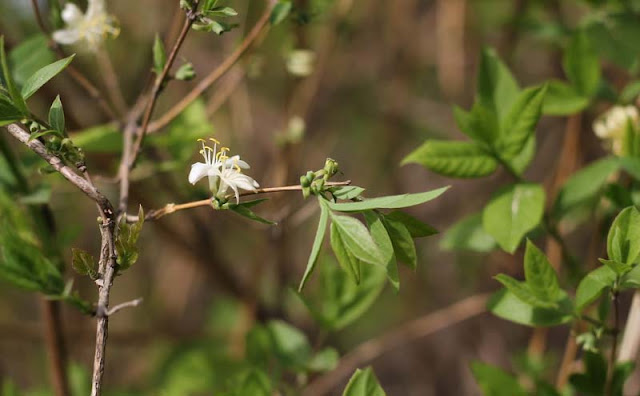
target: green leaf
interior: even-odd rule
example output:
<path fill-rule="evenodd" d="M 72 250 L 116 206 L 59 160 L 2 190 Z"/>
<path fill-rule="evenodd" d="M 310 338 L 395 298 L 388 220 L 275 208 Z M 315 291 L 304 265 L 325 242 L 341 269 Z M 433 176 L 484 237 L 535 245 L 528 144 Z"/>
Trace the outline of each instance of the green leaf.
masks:
<path fill-rule="evenodd" d="M 402 222 L 394 220 L 383 215 L 382 220 L 385 227 L 391 240 L 395 254 L 399 261 L 405 264 L 410 268 L 415 270 L 417 266 L 417 256 L 414 242 L 410 233 L 407 228 Z"/>
<path fill-rule="evenodd" d="M 23 115 L 28 114 L 28 109 L 25 100 L 18 90 L 12 77 L 10 70 L 8 66 L 4 43 L 4 36 L 0 36 L 0 67 L 2 74 L 4 78 L 4 82 L 12 102 L 12 106 L 19 110 Z"/>
<path fill-rule="evenodd" d="M 128 224 L 124 221 L 120 224 L 118 234 L 116 240 L 117 262 L 119 266 L 118 269 L 123 271 L 129 268 L 138 261 L 138 251 L 137 242 L 143 226 L 145 217 L 142 207 L 140 205 L 138 215 L 138 221 L 132 224 Z"/>
<path fill-rule="evenodd" d="M 607 376 L 607 364 L 605 358 L 598 353 L 585 351 L 583 357 L 585 372 L 572 374 L 568 380 L 579 393 L 593 396 L 599 395 L 603 395 Z"/>
<path fill-rule="evenodd" d="M 394 246 L 387 229 L 385 227 L 382 215 L 372 211 L 367 211 L 363 213 L 373 239 L 382 254 L 389 280 L 396 291 L 399 291 L 399 280 L 396 259 L 396 255 L 394 252 Z"/>
<path fill-rule="evenodd" d="M 314 241 L 308 261 L 306 269 L 298 289 L 301 292 L 314 269 L 320 252 L 326 231 L 329 214 L 329 211 L 322 201 L 322 198 L 318 198 L 320 209 L 320 218 Z"/>
<path fill-rule="evenodd" d="M 254 221 L 265 224 L 269 225 L 273 225 L 278 224 L 272 221 L 263 218 L 254 213 L 249 207 L 254 205 L 247 205 L 243 203 L 239 204 L 230 204 L 229 209 L 235 213 Z"/>
<path fill-rule="evenodd" d="M 519 92 L 518 84 L 507 67 L 498 57 L 494 50 L 486 48 L 482 52 L 478 74 L 477 99 L 484 105 L 491 109 L 497 114 L 498 120 L 502 120 L 513 106 L 517 99 Z"/>
<path fill-rule="evenodd" d="M 366 189 L 356 186 L 345 186 L 343 187 L 339 187 L 332 191 L 333 194 L 336 198 L 344 200 L 349 200 L 354 199 L 360 196 Z"/>
<path fill-rule="evenodd" d="M 487 305 L 488 309 L 495 315 L 507 320 L 524 325 L 536 327 L 544 327 L 555 326 L 569 322 L 574 318 L 571 314 L 571 304 L 567 297 L 560 302 L 559 308 L 546 308 L 536 307 L 526 303 L 504 288 L 493 295 Z"/>
<path fill-rule="evenodd" d="M 34 94 L 44 85 L 54 77 L 64 70 L 71 62 L 75 55 L 73 55 L 52 63 L 36 71 L 25 83 L 22 88 L 21 93 L 25 100 L 32 96 Z"/>
<path fill-rule="evenodd" d="M 633 80 L 626 85 L 621 92 L 619 97 L 619 101 L 624 104 L 629 104 L 633 103 L 640 94 L 640 80 Z"/>
<path fill-rule="evenodd" d="M 523 183 L 510 186 L 498 192 L 483 210 L 483 227 L 498 243 L 502 249 L 510 253 L 515 251 L 526 233 L 534 229 L 542 219 L 544 208 L 545 195 L 544 190 L 540 185 Z"/>
<path fill-rule="evenodd" d="M 471 369 L 474 377 L 481 389 L 484 396 L 526 396 L 527 394 L 521 386 L 515 377 L 507 373 L 500 368 L 476 361 L 471 363 Z"/>
<path fill-rule="evenodd" d="M 312 349 L 306 336 L 298 329 L 280 320 L 268 322 L 267 326 L 274 349 L 275 355 L 283 366 L 295 369 L 301 369 L 305 367 L 311 357 Z"/>
<path fill-rule="evenodd" d="M 607 266 L 602 266 L 588 273 L 580 282 L 576 291 L 575 305 L 578 312 L 582 311 L 587 306 L 600 297 L 603 291 L 612 287 L 616 279 L 616 273 Z"/>
<path fill-rule="evenodd" d="M 357 369 L 350 379 L 343 393 L 343 396 L 386 396 L 386 394 L 380 385 L 371 367 L 364 369 Z"/>
<path fill-rule="evenodd" d="M 623 275 L 630 271 L 632 268 L 630 265 L 613 260 L 610 260 L 599 258 L 598 261 L 610 268 L 613 271 L 619 276 Z"/>
<path fill-rule="evenodd" d="M 4 126 L 20 120 L 24 117 L 21 111 L 17 108 L 10 102 L 1 97 L 0 98 L 0 126 Z"/>
<path fill-rule="evenodd" d="M 309 310 L 311 314 L 326 330 L 335 331 L 342 329 L 358 320 L 375 302 L 381 293 L 389 276 L 387 270 L 376 266 L 362 266 L 361 271 L 361 282 L 357 285 L 353 280 L 353 276 L 344 271 L 328 256 L 324 256 L 324 261 L 320 267 L 319 291 L 312 299 L 299 293 L 296 294 Z"/>
<path fill-rule="evenodd" d="M 519 153 L 514 157 L 505 161 L 509 164 L 511 168 L 516 174 L 521 175 L 526 170 L 533 159 L 535 155 L 536 151 L 536 138 L 535 134 L 531 134 L 520 153 Z"/>
<path fill-rule="evenodd" d="M 360 260 L 374 265 L 387 266 L 384 258 L 378 247 L 375 243 L 366 227 L 358 220 L 352 217 L 336 215 L 331 212 L 332 225 L 335 225 L 340 234 L 340 237 L 343 242 L 348 253 Z"/>
<path fill-rule="evenodd" d="M 49 125 L 55 130 L 61 134 L 65 135 L 65 119 L 63 107 L 59 94 L 52 104 L 49 111 L 48 117 Z"/>
<path fill-rule="evenodd" d="M 620 163 L 615 157 L 608 157 L 592 163 L 573 174 L 570 179 L 566 181 L 559 193 L 554 204 L 553 211 L 555 217 L 559 218 L 578 206 L 593 200 L 598 197 L 611 174 L 619 169 Z"/>
<path fill-rule="evenodd" d="M 78 274 L 83 275 L 88 275 L 92 279 L 97 279 L 98 274 L 97 273 L 95 261 L 92 255 L 82 249 L 72 248 L 72 267 Z"/>
<path fill-rule="evenodd" d="M 307 364 L 307 369 L 314 372 L 325 372 L 332 371 L 337 366 L 340 357 L 338 353 L 334 348 L 329 347 L 323 349 L 317 353 L 311 358 Z"/>
<path fill-rule="evenodd" d="M 542 112 L 542 105 L 548 87 L 544 85 L 540 87 L 529 88 L 521 92 L 518 96 L 503 120 L 500 127 L 501 133 L 500 137 L 496 143 L 497 149 L 501 157 L 507 160 L 515 157 L 520 153 L 531 136 L 535 134 L 535 129 Z"/>
<path fill-rule="evenodd" d="M 620 287 L 623 289 L 630 289 L 628 288 L 636 289 L 640 288 L 640 265 L 636 265 L 628 272 L 623 275 L 620 280 Z"/>
<path fill-rule="evenodd" d="M 638 60 L 638 54 L 640 51 L 640 45 L 634 38 L 640 36 L 640 25 L 638 16 L 633 13 L 623 11 L 619 13 L 604 13 L 595 18 L 588 18 L 587 23 L 585 25 L 587 35 L 592 44 L 592 47 L 598 51 L 599 55 L 610 60 L 620 66 L 628 69 L 632 69 Z"/>
<path fill-rule="evenodd" d="M 640 254 L 640 212 L 634 207 L 628 207 L 621 212 L 616 218 L 611 226 L 607 239 L 607 251 L 609 259 L 625 264 L 629 265 L 633 264 Z"/>
<path fill-rule="evenodd" d="M 445 187 L 439 189 L 421 193 L 407 194 L 398 195 L 367 199 L 359 202 L 339 203 L 328 202 L 329 207 L 330 209 L 342 212 L 351 212 L 375 209 L 396 209 L 418 205 L 432 200 L 438 197 L 446 191 L 450 187 Z"/>
<path fill-rule="evenodd" d="M 564 54 L 563 62 L 563 66 L 568 78 L 580 94 L 586 97 L 592 97 L 597 91 L 600 80 L 601 71 L 598 57 L 594 50 L 586 33 L 582 30 L 578 30 L 574 34 Z"/>
<path fill-rule="evenodd" d="M 423 144 L 403 159 L 402 164 L 412 163 L 416 163 L 444 176 L 464 178 L 474 178 L 486 176 L 491 174 L 497 169 L 497 162 L 487 150 L 481 146 L 472 142 L 429 140 Z"/>
<path fill-rule="evenodd" d="M 535 296 L 543 301 L 552 302 L 557 302 L 562 296 L 562 291 L 559 285 L 557 275 L 544 253 L 537 248 L 532 242 L 528 241 L 527 242 L 524 260 L 524 266 L 526 283 Z"/>
<path fill-rule="evenodd" d="M 440 242 L 441 248 L 445 250 L 453 250 L 472 251 L 485 253 L 494 250 L 496 246 L 496 242 L 494 238 L 485 231 L 482 225 L 482 213 L 477 213 L 469 216 L 456 223 L 447 230 Z"/>
<path fill-rule="evenodd" d="M 48 46 L 49 40 L 44 34 L 38 33 L 23 40 L 8 53 L 8 62 L 12 69 L 13 78 L 17 85 L 23 85 L 27 79 L 39 69 L 55 61 L 56 59 L 55 55 Z"/>
<path fill-rule="evenodd" d="M 438 232 L 436 229 L 429 225 L 404 212 L 400 211 L 393 211 L 389 213 L 384 215 L 386 219 L 390 219 L 394 221 L 400 222 L 406 227 L 410 234 L 412 238 L 417 238 L 426 237 L 437 234 Z"/>
<path fill-rule="evenodd" d="M 338 262 L 342 268 L 351 278 L 358 285 L 360 281 L 360 261 L 349 252 L 343 240 L 338 227 L 335 223 L 332 223 L 330 229 L 330 244 Z"/>
<path fill-rule="evenodd" d="M 508 291 L 522 302 L 532 307 L 547 308 L 553 309 L 558 307 L 557 302 L 552 302 L 539 298 L 531 289 L 527 283 L 519 281 L 505 274 L 497 274 L 494 278 L 504 286 Z"/>
<path fill-rule="evenodd" d="M 153 70 L 157 76 L 161 75 L 163 71 L 167 61 L 167 57 L 164 44 L 157 33 L 154 40 L 153 51 Z"/>
<path fill-rule="evenodd" d="M 552 80 L 547 83 L 548 89 L 544 101 L 542 110 L 543 114 L 557 116 L 564 116 L 578 113 L 586 108 L 590 104 L 590 99 L 579 94 L 574 87 L 562 81 Z"/>
<path fill-rule="evenodd" d="M 279 0 L 277 4 L 274 7 L 271 13 L 270 18 L 270 23 L 275 26 L 285 20 L 291 11 L 292 7 L 291 1 Z"/>

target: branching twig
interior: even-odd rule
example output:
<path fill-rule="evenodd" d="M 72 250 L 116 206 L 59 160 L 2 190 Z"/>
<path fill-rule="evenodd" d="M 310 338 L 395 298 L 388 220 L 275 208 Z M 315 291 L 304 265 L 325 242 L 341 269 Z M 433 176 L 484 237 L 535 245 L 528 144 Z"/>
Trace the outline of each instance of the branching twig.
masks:
<path fill-rule="evenodd" d="M 161 117 L 148 125 L 147 133 L 153 133 L 163 128 L 167 125 L 214 83 L 226 73 L 241 57 L 261 35 L 267 24 L 273 8 L 274 1 L 268 0 L 269 5 L 259 20 L 245 38 L 238 48 L 215 69 L 201 81 L 182 99 Z M 142 126 L 141 131 L 147 130 Z"/>
<path fill-rule="evenodd" d="M 106 311 L 106 316 L 111 316 L 120 311 L 127 308 L 136 307 L 142 303 L 143 299 L 144 298 L 139 298 L 134 300 L 119 304 L 110 309 Z"/>
<path fill-rule="evenodd" d="M 156 220 L 164 216 L 178 211 L 200 207 L 211 206 L 212 204 L 212 198 L 180 204 L 170 203 L 159 209 L 149 211 L 145 216 L 145 221 Z M 294 191 L 301 191 L 302 187 L 299 185 L 290 185 L 292 186 L 275 187 L 261 188 L 254 191 L 246 191 L 239 194 L 241 196 L 247 196 L 270 193 Z M 346 186 L 351 184 L 350 180 L 346 181 L 340 182 L 327 182 L 324 186 Z M 138 216 L 128 215 L 126 219 L 131 223 L 136 222 L 139 220 Z"/>
<path fill-rule="evenodd" d="M 307 396 L 326 395 L 345 378 L 349 376 L 354 370 L 370 361 L 395 348 L 431 334 L 483 313 L 486 311 L 486 302 L 491 294 L 479 294 L 470 297 L 408 323 L 381 336 L 365 342 L 356 347 L 342 358 L 336 369 L 319 377 L 306 388 L 303 394 Z"/>

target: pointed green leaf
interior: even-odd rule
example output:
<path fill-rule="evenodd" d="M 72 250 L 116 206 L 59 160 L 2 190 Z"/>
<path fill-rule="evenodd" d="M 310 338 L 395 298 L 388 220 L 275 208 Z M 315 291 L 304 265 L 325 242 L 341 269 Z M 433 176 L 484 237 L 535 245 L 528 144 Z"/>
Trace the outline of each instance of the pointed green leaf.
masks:
<path fill-rule="evenodd" d="M 59 60 L 44 67 L 35 72 L 23 85 L 21 93 L 25 100 L 32 96 L 36 92 L 44 85 L 54 77 L 64 70 L 71 62 L 75 55 L 73 55 L 66 58 Z"/>
<path fill-rule="evenodd" d="M 333 194 L 336 198 L 344 200 L 349 200 L 354 199 L 360 196 L 366 189 L 356 186 L 343 186 L 345 187 L 340 187 L 334 190 Z"/>
<path fill-rule="evenodd" d="M 438 197 L 446 191 L 450 187 L 445 187 L 439 189 L 421 193 L 397 195 L 368 199 L 359 202 L 339 203 L 328 202 L 329 208 L 333 210 L 344 212 L 351 212 L 375 209 L 396 209 L 418 205 L 432 200 Z"/>
<path fill-rule="evenodd" d="M 548 87 L 544 85 L 540 87 L 528 88 L 520 93 L 502 122 L 500 127 L 501 135 L 496 144 L 500 156 L 505 159 L 511 159 L 520 153 L 531 136 L 535 134 L 535 129 L 542 112 L 542 105 Z"/>
<path fill-rule="evenodd" d="M 487 305 L 488 309 L 497 316 L 510 321 L 524 325 L 536 327 L 542 327 L 555 326 L 569 322 L 573 319 L 571 312 L 571 304 L 567 297 L 560 303 L 559 308 L 547 308 L 537 307 L 526 303 L 509 291 L 504 289 L 493 295 Z"/>
<path fill-rule="evenodd" d="M 558 303 L 547 301 L 546 299 L 542 299 L 532 291 L 528 284 L 524 282 L 521 282 L 505 274 L 498 274 L 494 278 L 499 282 L 512 294 L 522 302 L 532 307 L 549 308 L 553 309 L 558 307 Z"/>
<path fill-rule="evenodd" d="M 402 211 L 393 211 L 385 215 L 385 218 L 400 222 L 405 226 L 411 235 L 412 238 L 416 238 L 427 237 L 433 235 L 438 234 L 437 230 L 431 226 Z"/>
<path fill-rule="evenodd" d="M 324 239 L 326 233 L 327 223 L 329 215 L 329 211 L 326 206 L 322 202 L 322 198 L 319 198 L 320 214 L 319 222 L 314 241 L 305 272 L 299 286 L 298 291 L 301 292 L 308 279 L 314 270 Z"/>
<path fill-rule="evenodd" d="M 471 364 L 471 370 L 476 381 L 481 389 L 484 396 L 526 396 L 527 392 L 522 388 L 515 376 L 511 375 L 496 367 L 476 361 Z"/>
<path fill-rule="evenodd" d="M 88 275 L 92 279 L 97 279 L 97 273 L 95 261 L 92 255 L 82 249 L 72 248 L 72 267 L 78 274 L 83 275 Z"/>
<path fill-rule="evenodd" d="M 153 69 L 157 76 L 161 75 L 162 71 L 163 71 L 166 64 L 167 57 L 164 44 L 157 33 L 154 40 L 153 51 Z"/>
<path fill-rule="evenodd" d="M 360 261 L 349 252 L 342 238 L 340 230 L 336 224 L 332 222 L 330 229 L 330 244 L 338 262 L 342 268 L 351 278 L 358 285 L 360 281 Z"/>
<path fill-rule="evenodd" d="M 380 385 L 371 367 L 364 369 L 357 369 L 349 381 L 344 391 L 342 396 L 386 396 L 386 394 Z"/>
<path fill-rule="evenodd" d="M 414 242 L 406 226 L 401 222 L 385 216 L 382 217 L 384 226 L 388 233 L 392 243 L 395 254 L 399 261 L 405 264 L 410 268 L 415 270 L 417 266 L 417 255 Z"/>
<path fill-rule="evenodd" d="M 603 291 L 612 287 L 616 279 L 616 274 L 611 268 L 604 266 L 596 269 L 588 273 L 580 282 L 576 291 L 576 296 L 575 300 L 576 308 L 579 312 L 582 310 L 588 305 L 600 297 Z"/>
<path fill-rule="evenodd" d="M 49 111 L 48 117 L 49 125 L 55 130 L 61 134 L 65 135 L 65 119 L 63 107 L 59 94 L 52 104 Z"/>
<path fill-rule="evenodd" d="M 364 211 L 364 216 L 371 233 L 372 238 L 378 247 L 384 259 L 387 275 L 390 282 L 397 292 L 399 289 L 399 280 L 396 260 L 396 256 L 394 253 L 394 247 L 388 231 L 383 223 L 383 219 L 381 215 L 373 211 Z"/>
<path fill-rule="evenodd" d="M 24 117 L 20 110 L 17 108 L 10 102 L 1 97 L 0 98 L 0 126 L 7 125 L 14 122 L 19 121 Z"/>
<path fill-rule="evenodd" d="M 578 93 L 574 87 L 562 81 L 556 80 L 552 80 L 547 83 L 548 89 L 544 99 L 543 108 L 542 110 L 543 114 L 557 116 L 564 116 L 574 114 L 579 112 L 586 108 L 590 103 L 590 99 Z"/>
<path fill-rule="evenodd" d="M 485 48 L 481 55 L 480 66 L 477 79 L 477 99 L 485 105 L 494 110 L 500 121 L 506 115 L 516 101 L 519 91 L 518 84 L 505 64 L 499 58 L 493 49 Z"/>
<path fill-rule="evenodd" d="M 271 13 L 270 18 L 270 23 L 275 26 L 285 20 L 291 11 L 292 7 L 291 1 L 283 0 L 279 0 L 277 4 L 274 7 Z"/>
<path fill-rule="evenodd" d="M 601 71 L 598 57 L 594 50 L 586 33 L 582 30 L 578 30 L 574 34 L 564 54 L 563 62 L 563 66 L 568 78 L 576 88 L 578 92 L 584 96 L 589 97 L 593 96 L 597 91 L 600 80 L 600 75 Z"/>
<path fill-rule="evenodd" d="M 358 220 L 352 217 L 337 215 L 331 213 L 332 223 L 339 230 L 341 239 L 343 242 L 347 251 L 356 258 L 365 262 L 376 265 L 385 266 L 386 263 L 380 250 L 373 240 L 367 228 Z"/>
<path fill-rule="evenodd" d="M 230 204 L 229 209 L 235 213 L 254 221 L 265 224 L 270 225 L 274 225 L 278 223 L 271 221 L 263 218 L 259 216 L 250 209 L 249 210 L 249 206 L 241 204 Z"/>
<path fill-rule="evenodd" d="M 526 283 L 535 296 L 544 301 L 554 303 L 560 299 L 562 294 L 558 281 L 557 275 L 544 253 L 537 248 L 531 241 L 527 241 L 524 262 L 524 266 Z"/>
<path fill-rule="evenodd" d="M 412 163 L 416 163 L 444 176 L 464 178 L 474 178 L 486 176 L 492 174 L 496 169 L 498 164 L 492 155 L 485 149 L 481 146 L 473 142 L 430 140 L 423 144 L 403 159 L 402 164 Z"/>
<path fill-rule="evenodd" d="M 24 98 L 19 91 L 12 78 L 10 70 L 8 66 L 7 58 L 5 50 L 4 36 L 0 36 L 0 68 L 2 72 L 2 76 L 4 77 L 4 84 L 5 84 L 13 106 L 17 109 L 24 115 L 28 114 L 28 109 Z"/>
<path fill-rule="evenodd" d="M 640 254 L 640 212 L 634 207 L 628 207 L 621 212 L 616 218 L 611 226 L 607 240 L 607 251 L 609 259 L 628 265 L 633 264 Z"/>
<path fill-rule="evenodd" d="M 502 249 L 510 253 L 515 251 L 526 233 L 534 229 L 542 219 L 544 208 L 545 196 L 544 189 L 538 184 L 516 184 L 503 189 L 497 193 L 483 210 L 483 227 L 498 243 Z"/>

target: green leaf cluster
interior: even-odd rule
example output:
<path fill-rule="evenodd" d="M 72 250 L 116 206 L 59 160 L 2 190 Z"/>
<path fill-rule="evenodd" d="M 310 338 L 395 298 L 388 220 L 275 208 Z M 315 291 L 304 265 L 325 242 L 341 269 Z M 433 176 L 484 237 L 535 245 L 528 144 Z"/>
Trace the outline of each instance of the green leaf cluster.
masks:
<path fill-rule="evenodd" d="M 118 228 L 118 231 L 115 243 L 116 247 L 117 256 L 118 270 L 123 271 L 135 264 L 138 258 L 138 248 L 137 244 L 144 222 L 144 211 L 140 205 L 138 215 L 138 220 L 132 224 L 127 224 L 126 219 L 123 219 Z"/>

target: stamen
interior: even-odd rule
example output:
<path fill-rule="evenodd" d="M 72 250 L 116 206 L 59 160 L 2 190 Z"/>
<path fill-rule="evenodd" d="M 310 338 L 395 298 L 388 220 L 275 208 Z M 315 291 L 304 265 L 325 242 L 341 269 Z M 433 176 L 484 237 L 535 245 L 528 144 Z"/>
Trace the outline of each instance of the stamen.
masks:
<path fill-rule="evenodd" d="M 214 142 L 216 144 L 221 144 L 220 141 L 216 140 L 218 139 L 213 138 L 209 138 L 209 140 Z"/>

